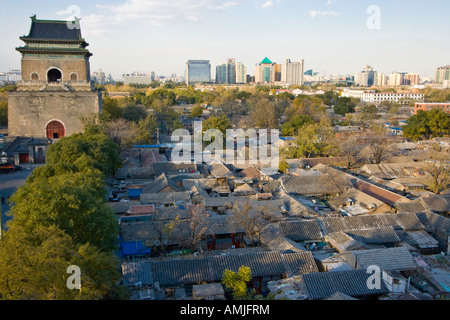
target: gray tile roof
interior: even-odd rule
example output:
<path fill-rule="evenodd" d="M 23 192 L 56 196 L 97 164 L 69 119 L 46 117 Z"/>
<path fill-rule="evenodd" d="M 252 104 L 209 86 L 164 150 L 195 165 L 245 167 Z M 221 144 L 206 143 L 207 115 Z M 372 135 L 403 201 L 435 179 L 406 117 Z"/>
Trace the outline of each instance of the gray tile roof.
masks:
<path fill-rule="evenodd" d="M 392 248 L 378 249 L 363 250 L 353 251 L 351 252 L 355 258 L 359 267 L 363 269 L 367 269 L 370 265 L 375 265 L 379 267 L 383 270 L 392 271 L 396 270 L 398 271 L 405 270 L 409 270 L 417 268 L 412 256 L 409 251 L 406 247 L 396 247 Z"/>
<path fill-rule="evenodd" d="M 444 217 L 438 214 L 430 212 L 427 212 L 423 213 L 419 213 L 416 215 L 418 218 L 422 223 L 424 225 L 431 231 L 441 231 L 445 233 L 450 234 L 450 219 Z"/>
<path fill-rule="evenodd" d="M 211 282 L 208 259 L 203 258 L 197 259 L 185 259 L 161 261 L 152 261 L 151 266 L 154 281 L 159 283 L 161 285 L 168 285 L 191 284 L 205 282 Z"/>
<path fill-rule="evenodd" d="M 140 282 L 147 284 L 153 284 L 155 281 L 164 286 L 170 285 L 193 284 L 208 282 L 216 282 L 221 281 L 224 271 L 227 269 L 237 272 L 241 266 L 246 266 L 250 267 L 253 277 L 277 275 L 290 274 L 301 274 L 309 272 L 319 272 L 311 252 L 282 254 L 276 251 L 268 251 L 266 252 L 236 253 L 224 255 L 215 255 L 198 258 L 193 258 L 165 260 L 153 260 L 144 262 L 130 263 L 124 263 L 122 266 L 123 281 L 125 285 L 131 285 Z"/>
<path fill-rule="evenodd" d="M 281 181 L 285 190 L 288 194 L 311 195 L 336 194 L 341 192 L 341 190 L 334 182 L 331 177 L 327 174 L 318 174 L 316 175 L 292 176 L 282 176 Z"/>
<path fill-rule="evenodd" d="M 356 240 L 368 244 L 390 244 L 399 243 L 400 239 L 395 231 L 393 227 L 380 227 L 376 228 L 362 229 L 346 231 L 346 235 L 347 234 Z"/>
<path fill-rule="evenodd" d="M 249 266 L 254 277 L 270 275 L 280 275 L 287 272 L 280 253 L 275 251 L 270 251 L 268 252 L 261 252 L 249 254 L 244 254 L 220 256 L 213 256 L 209 258 L 210 264 L 211 266 L 212 280 L 217 281 L 222 279 L 223 272 L 227 269 L 237 272 L 241 266 Z"/>
<path fill-rule="evenodd" d="M 450 212 L 450 195 L 438 195 L 434 196 L 422 197 L 421 200 L 428 210 L 433 212 L 442 213 Z"/>
<path fill-rule="evenodd" d="M 308 273 L 319 272 L 317 265 L 311 252 L 309 250 L 308 252 L 298 253 L 285 253 L 281 255 L 282 259 L 286 265 L 287 274 L 292 275 L 296 275 Z"/>
<path fill-rule="evenodd" d="M 299 242 L 307 240 L 319 240 L 323 238 L 323 235 L 317 220 L 296 220 L 292 221 L 284 221 L 280 223 L 280 226 L 283 236 L 291 240 Z"/>
<path fill-rule="evenodd" d="M 365 270 L 349 270 L 347 271 L 316 273 L 311 273 L 302 275 L 303 284 L 306 290 L 308 295 L 311 300 L 319 300 L 324 299 L 338 292 L 339 292 L 352 297 L 359 297 L 375 295 L 381 295 L 389 292 L 382 280 L 380 289 L 369 289 L 367 282 L 371 274 L 367 274 Z"/>

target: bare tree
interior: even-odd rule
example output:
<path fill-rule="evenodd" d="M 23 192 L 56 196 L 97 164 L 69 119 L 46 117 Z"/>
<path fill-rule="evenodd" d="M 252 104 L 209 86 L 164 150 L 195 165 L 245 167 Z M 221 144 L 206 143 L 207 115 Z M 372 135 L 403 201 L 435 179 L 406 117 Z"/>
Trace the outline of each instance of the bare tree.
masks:
<path fill-rule="evenodd" d="M 251 246 L 254 246 L 256 238 L 261 243 L 261 235 L 263 228 L 265 225 L 265 215 L 264 208 L 260 208 L 256 210 L 252 207 L 248 200 L 245 204 L 236 203 L 233 207 L 233 213 L 230 218 L 230 224 L 238 228 L 243 228 L 251 240 Z"/>
<path fill-rule="evenodd" d="M 132 145 L 139 133 L 135 124 L 135 123 L 126 120 L 122 118 L 112 121 L 106 122 L 102 124 L 102 128 L 106 135 L 114 142 L 118 145 L 120 151 L 122 151 L 126 148 Z"/>
<path fill-rule="evenodd" d="M 431 177 L 430 186 L 433 192 L 438 193 L 443 189 L 447 188 L 448 184 L 450 184 L 450 155 L 446 152 L 439 152 L 435 151 L 430 154 L 429 159 L 427 162 L 426 170 L 430 173 Z"/>
<path fill-rule="evenodd" d="M 187 211 L 188 217 L 177 224 L 180 226 L 178 236 L 181 243 L 193 250 L 197 250 L 201 253 L 203 253 L 202 242 L 203 239 L 209 229 L 209 221 L 210 215 L 205 208 L 204 205 L 198 204 L 200 205 L 191 205 Z"/>
<path fill-rule="evenodd" d="M 377 137 L 372 139 L 368 144 L 365 150 L 365 155 L 368 161 L 373 164 L 379 164 L 391 157 L 394 151 L 394 147 L 392 143 L 389 139 L 382 137 Z"/>
<path fill-rule="evenodd" d="M 361 146 L 356 140 L 355 137 L 351 137 L 340 140 L 338 144 L 339 148 L 339 153 L 340 157 L 342 157 L 345 162 L 346 168 L 350 168 L 356 164 L 360 155 L 362 147 Z"/>

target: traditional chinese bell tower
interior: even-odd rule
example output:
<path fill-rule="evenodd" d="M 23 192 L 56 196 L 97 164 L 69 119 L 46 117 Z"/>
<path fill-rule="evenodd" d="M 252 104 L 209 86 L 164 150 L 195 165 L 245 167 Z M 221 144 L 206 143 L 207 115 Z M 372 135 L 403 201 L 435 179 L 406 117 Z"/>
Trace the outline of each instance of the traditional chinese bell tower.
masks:
<path fill-rule="evenodd" d="M 89 59 L 92 55 L 87 48 L 88 44 L 81 35 L 79 20 L 71 21 L 38 20 L 34 15 L 31 19 L 31 27 L 28 35 L 20 38 L 26 45 L 15 49 L 22 54 L 21 65 L 22 79 L 17 85 L 17 91 L 9 93 L 8 100 L 8 128 L 10 136 L 45 138 L 52 140 L 56 140 L 68 135 L 83 131 L 83 124 L 81 118 L 101 112 L 101 93 L 93 89 L 90 79 L 90 66 Z"/>

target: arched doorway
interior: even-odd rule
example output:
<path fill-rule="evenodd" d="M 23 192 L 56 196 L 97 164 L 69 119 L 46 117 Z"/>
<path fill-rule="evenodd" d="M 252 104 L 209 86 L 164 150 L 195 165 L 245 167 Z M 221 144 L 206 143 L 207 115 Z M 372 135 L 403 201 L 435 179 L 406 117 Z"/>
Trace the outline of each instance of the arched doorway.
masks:
<path fill-rule="evenodd" d="M 47 76 L 48 82 L 61 82 L 62 78 L 62 74 L 61 71 L 55 68 L 48 70 Z"/>
<path fill-rule="evenodd" d="M 64 137 L 65 135 L 65 128 L 63 124 L 60 122 L 55 120 L 53 121 L 52 121 L 47 125 L 46 130 L 47 138 L 52 140 L 55 139 L 59 139 Z"/>

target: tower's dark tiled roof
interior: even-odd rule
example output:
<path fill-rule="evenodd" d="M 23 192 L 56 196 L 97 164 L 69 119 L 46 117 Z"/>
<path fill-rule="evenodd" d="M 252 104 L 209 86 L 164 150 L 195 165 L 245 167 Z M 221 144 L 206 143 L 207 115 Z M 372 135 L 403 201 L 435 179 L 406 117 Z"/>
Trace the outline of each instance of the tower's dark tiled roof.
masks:
<path fill-rule="evenodd" d="M 29 35 L 25 37 L 29 39 L 50 40 L 82 41 L 81 31 L 79 27 L 77 29 L 76 27 L 70 28 L 67 21 L 38 20 L 32 17 L 32 23 Z"/>

